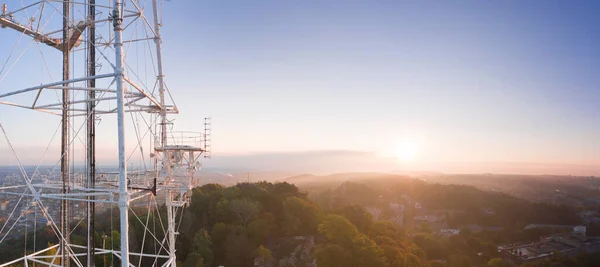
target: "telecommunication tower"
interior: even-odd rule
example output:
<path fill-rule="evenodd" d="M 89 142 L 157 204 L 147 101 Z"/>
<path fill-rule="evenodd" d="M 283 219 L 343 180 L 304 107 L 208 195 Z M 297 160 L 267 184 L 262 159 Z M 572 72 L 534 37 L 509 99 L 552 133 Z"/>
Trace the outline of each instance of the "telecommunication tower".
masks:
<path fill-rule="evenodd" d="M 0 116 L 0 129 L 6 143 L 7 152 L 13 155 L 21 174 L 21 184 L 0 187 L 0 193 L 18 198 L 8 219 L 0 230 L 0 243 L 4 241 L 25 217 L 25 227 L 31 210 L 43 217 L 57 238 L 57 244 L 46 248 L 26 247 L 23 256 L 0 266 L 22 263 L 27 266 L 94 266 L 96 256 L 102 256 L 106 264 L 106 255 L 120 261 L 121 266 L 176 266 L 176 240 L 179 211 L 189 203 L 191 190 L 198 182 L 195 174 L 201 168 L 200 158 L 210 158 L 210 118 L 204 119 L 204 132 L 175 132 L 167 117 L 179 112 L 166 83 L 163 65 L 161 28 L 162 24 L 162 2 L 158 0 L 54 0 L 30 1 L 24 0 L 14 7 L 3 3 L 0 18 L 2 43 L 12 42 L 12 50 L 0 51 L 0 101 L 2 107 L 18 108 L 46 113 L 57 121 L 60 132 L 60 154 L 54 166 L 42 171 L 41 163 L 32 170 L 21 163 L 19 154 L 11 142 L 12 131 L 1 123 L 4 116 Z M 102 240 L 94 240 L 96 213 L 109 209 L 112 217 L 113 205 L 118 211 L 118 243 L 106 248 L 108 238 L 115 243 L 110 233 L 102 233 Z M 96 142 L 100 139 L 112 140 L 112 135 L 116 136 L 117 168 L 106 170 L 98 167 Z M 141 244 L 133 244 L 138 250 L 134 251 L 130 248 L 129 227 L 132 221 L 141 225 L 144 230 Z M 87 245 L 72 244 L 70 236 L 80 225 L 86 225 Z M 134 203 L 146 203 L 147 213 L 144 220 L 131 208 Z M 159 206 L 164 203 L 167 211 L 166 226 L 161 219 Z M 85 169 L 77 168 L 75 164 L 83 154 Z M 72 208 L 84 202 L 84 216 L 74 215 L 82 209 Z M 135 161 L 134 156 L 139 157 L 137 170 L 127 168 Z M 113 133 L 99 135 L 98 130 Z M 162 231 L 156 230 L 156 225 L 161 225 Z M 20 67 L 25 59 L 28 66 Z M 54 144 L 54 136 L 47 146 Z M 37 229 L 34 218 L 34 236 Z M 152 242 L 154 250 L 147 249 Z M 37 75 L 33 69 L 41 69 Z M 41 157 L 46 157 L 47 148 Z M 21 70 L 32 69 L 26 73 Z"/>

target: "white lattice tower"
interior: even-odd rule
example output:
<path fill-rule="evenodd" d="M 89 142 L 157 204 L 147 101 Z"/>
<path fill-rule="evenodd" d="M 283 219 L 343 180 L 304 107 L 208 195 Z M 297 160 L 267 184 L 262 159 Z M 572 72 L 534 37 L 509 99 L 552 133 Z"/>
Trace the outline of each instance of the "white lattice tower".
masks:
<path fill-rule="evenodd" d="M 161 261 L 163 266 L 175 266 L 176 212 L 187 204 L 190 190 L 194 184 L 194 174 L 200 165 L 197 160 L 206 152 L 206 134 L 167 132 L 167 115 L 179 112 L 170 96 L 163 72 L 159 9 L 163 5 L 154 0 L 146 7 L 147 0 L 113 0 L 104 2 L 91 0 L 71 1 L 47 0 L 26 2 L 15 8 L 4 6 L 0 18 L 1 34 L 12 32 L 18 34 L 18 40 L 28 39 L 29 44 L 18 57 L 12 57 L 15 48 L 8 55 L 5 66 L 0 70 L 0 104 L 62 116 L 62 124 L 73 136 L 64 137 L 69 149 L 79 141 L 79 131 L 86 124 L 88 135 L 86 160 L 95 162 L 94 139 L 89 139 L 98 123 L 100 116 L 116 115 L 119 166 L 116 172 L 96 172 L 95 163 L 90 165 L 81 178 L 78 173 L 72 173 L 73 161 L 59 174 L 51 170 L 42 180 L 37 169 L 31 174 L 23 167 L 0 118 L 0 127 L 7 144 L 19 165 L 23 185 L 1 188 L 3 193 L 29 199 L 24 210 L 35 204 L 48 222 L 61 244 L 33 252 L 11 262 L 0 264 L 0 267 L 20 262 L 49 266 L 69 265 L 84 266 L 94 265 L 91 255 L 113 255 L 121 259 L 122 266 L 140 265 L 143 258 L 154 258 L 154 265 Z M 118 205 L 120 216 L 120 249 L 95 248 L 92 241 L 86 246 L 70 244 L 68 232 L 73 231 L 47 210 L 49 201 L 61 201 Z M 50 80 L 18 88 L 4 88 L 1 83 L 32 44 L 39 50 Z M 133 201 L 150 199 L 158 212 L 157 192 L 164 194 L 168 213 L 167 228 L 162 241 L 148 226 L 149 221 L 143 222 L 130 206 Z M 133 151 L 139 148 L 145 165 L 142 146 L 144 137 L 159 140 L 154 143 L 152 156 L 153 168 L 128 171 L 128 162 L 132 154 L 126 148 L 126 126 L 132 124 L 137 140 Z M 62 51 L 63 58 L 78 59 L 78 55 L 86 55 L 85 63 L 67 62 L 65 69 L 74 71 L 60 80 L 52 80 L 52 71 L 45 57 L 56 57 Z M 128 250 L 128 217 L 131 212 L 145 229 L 141 252 Z M 149 56 L 154 57 L 152 71 L 140 71 L 127 62 Z M 144 253 L 144 244 L 147 238 L 161 246 L 155 253 Z M 134 126 L 133 116 L 144 118 L 149 135 Z M 144 56 L 132 55 L 131 46 L 144 43 Z M 64 163 L 72 156 L 67 148 L 60 156 Z M 55 30 L 46 28 L 61 26 L 54 20 L 64 20 L 68 26 Z M 68 191 L 63 190 L 63 185 L 57 177 L 67 177 Z M 58 264 L 46 262 L 46 259 L 67 259 Z M 44 255 L 55 247 L 60 249 L 55 255 Z M 64 96 L 53 101 L 53 93 L 62 92 Z M 131 262 L 130 256 L 138 257 L 138 263 Z M 88 212 L 87 221 L 93 221 L 93 215 Z M 153 125 L 159 125 L 160 130 L 152 131 Z M 77 72 L 79 68 L 88 70 L 84 74 Z M 138 114 L 149 114 L 149 120 Z M 152 77 L 149 83 L 143 75 Z M 13 229 L 15 224 L 1 229 Z M 147 17 L 146 10 L 152 10 Z M 76 123 L 81 120 L 81 127 Z"/>

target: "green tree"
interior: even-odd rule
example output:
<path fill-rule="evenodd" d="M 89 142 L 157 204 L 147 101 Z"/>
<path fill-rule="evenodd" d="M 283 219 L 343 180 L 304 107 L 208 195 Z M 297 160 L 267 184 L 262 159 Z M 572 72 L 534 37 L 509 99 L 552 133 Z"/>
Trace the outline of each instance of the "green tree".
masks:
<path fill-rule="evenodd" d="M 418 229 L 419 232 L 423 233 L 430 234 L 432 233 L 431 228 L 429 224 L 430 223 L 424 222 L 426 223 L 421 224 Z"/>
<path fill-rule="evenodd" d="M 117 250 L 120 249 L 120 240 L 121 236 L 119 232 L 117 230 L 113 230 L 111 233 L 110 242 L 112 248 Z M 109 242 L 108 239 L 107 242 Z"/>
<path fill-rule="evenodd" d="M 255 244 L 263 244 L 270 232 L 270 227 L 268 222 L 264 219 L 257 219 L 252 221 L 248 224 L 247 231 L 249 239 Z"/>
<path fill-rule="evenodd" d="M 247 199 L 235 199 L 230 202 L 229 206 L 231 210 L 237 217 L 244 227 L 247 227 L 248 222 L 254 218 L 259 214 L 260 210 L 260 204 L 255 201 Z"/>
<path fill-rule="evenodd" d="M 374 242 L 365 235 L 359 232 L 356 227 L 349 220 L 342 216 L 330 214 L 326 216 L 325 220 L 318 227 L 320 233 L 328 239 L 329 244 L 324 245 L 319 248 L 321 260 L 325 265 L 336 264 L 333 260 L 329 257 L 336 254 L 333 252 L 344 251 L 348 251 L 351 261 L 351 266 L 387 266 L 387 262 L 383 250 Z M 330 265 L 334 267 L 339 265 Z"/>
<path fill-rule="evenodd" d="M 406 253 L 400 248 L 396 246 L 384 245 L 380 245 L 380 246 L 383 251 L 388 263 L 389 267 L 405 267 L 407 264 Z"/>
<path fill-rule="evenodd" d="M 469 257 L 465 255 L 461 254 L 453 254 L 449 256 L 448 261 L 448 267 L 459 267 L 472 266 L 471 261 Z"/>
<path fill-rule="evenodd" d="M 447 250 L 445 248 L 438 238 L 435 238 L 429 234 L 418 233 L 413 238 L 414 242 L 425 252 L 430 259 L 441 259 L 446 257 Z"/>
<path fill-rule="evenodd" d="M 211 232 L 211 240 L 215 243 L 220 244 L 224 243 L 225 240 L 229 234 L 231 230 L 225 223 L 219 222 L 214 225 Z"/>
<path fill-rule="evenodd" d="M 270 250 L 261 245 L 255 251 L 256 262 L 257 260 L 259 265 L 260 266 L 267 267 L 271 267 L 276 265 L 276 261 L 272 254 Z"/>
<path fill-rule="evenodd" d="M 319 222 L 321 219 L 320 212 L 317 206 L 310 202 L 298 197 L 287 197 L 283 203 L 284 213 L 284 218 L 283 225 L 286 235 L 307 235 L 315 231 Z"/>
<path fill-rule="evenodd" d="M 298 231 L 298 230 L 301 226 L 301 222 L 299 218 L 289 214 L 290 213 L 286 213 L 283 220 L 281 224 L 283 232 L 286 236 L 295 236 Z"/>
<path fill-rule="evenodd" d="M 203 260 L 203 263 L 208 266 L 212 265 L 214 258 L 213 253 L 211 249 L 212 244 L 211 237 L 205 229 L 201 229 L 200 231 L 195 234 L 193 241 L 193 253 L 200 255 Z"/>
<path fill-rule="evenodd" d="M 229 187 L 223 190 L 223 196 L 226 198 L 230 200 L 234 199 L 240 196 L 241 194 L 241 190 L 239 187 L 235 186 L 231 187 Z"/>
<path fill-rule="evenodd" d="M 211 266 L 209 265 L 205 265 L 203 261 L 203 259 L 200 254 L 193 252 L 188 254 L 182 266 L 185 267 L 200 267 Z"/>
<path fill-rule="evenodd" d="M 463 237 L 467 237 L 472 235 L 472 233 L 471 229 L 467 228 L 462 228 L 459 233 L 459 235 Z"/>
<path fill-rule="evenodd" d="M 337 215 L 330 214 L 325 217 L 323 222 L 318 227 L 318 231 L 322 234 L 327 237 L 327 239 L 341 245 L 347 245 L 351 243 L 352 238 L 356 236 L 359 233 L 356 227 L 349 220 L 344 217 Z"/>
<path fill-rule="evenodd" d="M 419 257 L 411 253 L 407 255 L 406 266 L 407 267 L 420 267 L 423 265 L 421 265 Z"/>
<path fill-rule="evenodd" d="M 384 255 L 383 250 L 378 247 L 375 243 L 365 235 L 361 234 L 357 234 L 352 240 L 353 266 L 380 266 L 384 267 L 387 266 L 387 260 Z"/>
<path fill-rule="evenodd" d="M 215 223 L 221 218 L 217 213 L 216 207 L 217 203 L 222 197 L 223 188 L 221 185 L 213 184 L 207 184 L 193 190 L 191 202 L 189 209 L 191 211 L 196 215 L 196 220 L 195 224 L 198 229 L 202 227 L 206 227 Z"/>
<path fill-rule="evenodd" d="M 227 238 L 225 245 L 225 252 L 227 264 L 223 264 L 226 266 L 252 266 L 254 258 L 254 246 L 247 237 L 244 226 L 237 226 L 231 234 Z"/>
<path fill-rule="evenodd" d="M 486 266 L 489 267 L 504 267 L 506 266 L 504 262 L 501 258 L 495 258 L 488 261 Z"/>
<path fill-rule="evenodd" d="M 346 206 L 341 210 L 341 214 L 345 217 L 356 226 L 359 231 L 363 233 L 366 233 L 370 231 L 373 224 L 373 220 L 372 216 L 363 206 Z"/>
<path fill-rule="evenodd" d="M 231 202 L 227 199 L 226 198 L 222 198 L 220 199 L 219 199 L 215 206 L 214 211 L 215 216 L 213 217 L 216 217 L 216 221 L 221 222 L 229 222 L 235 220 L 235 216 L 232 212 L 231 206 Z"/>
<path fill-rule="evenodd" d="M 61 265 L 61 260 L 60 255 L 59 257 L 53 258 L 45 258 L 44 261 L 51 264 Z M 43 254 L 46 256 L 53 256 L 57 255 L 58 250 L 58 246 L 56 247 L 48 250 Z M 49 248 L 55 245 L 49 242 L 48 244 L 48 248 Z"/>
<path fill-rule="evenodd" d="M 212 228 L 211 233 L 211 240 L 213 244 L 212 248 L 214 255 L 214 262 L 216 263 L 223 264 L 226 259 L 226 255 L 225 246 L 227 238 L 233 230 L 228 226 L 224 223 L 220 222 L 215 224 Z"/>
<path fill-rule="evenodd" d="M 316 247 L 315 251 L 315 255 L 317 266 L 322 267 L 345 267 L 352 266 L 352 256 L 351 252 L 339 245 L 333 244 L 321 244 Z"/>

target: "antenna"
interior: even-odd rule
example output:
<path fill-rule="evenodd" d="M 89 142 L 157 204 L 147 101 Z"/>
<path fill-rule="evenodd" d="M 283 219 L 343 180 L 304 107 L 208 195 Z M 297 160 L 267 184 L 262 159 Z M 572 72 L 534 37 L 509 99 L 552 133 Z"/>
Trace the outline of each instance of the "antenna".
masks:
<path fill-rule="evenodd" d="M 204 149 L 205 153 L 204 154 L 204 158 L 206 158 L 210 159 L 211 157 L 211 138 L 212 132 L 211 134 L 212 128 L 212 124 L 211 117 L 208 117 L 204 118 L 204 133 L 203 138 L 204 142 Z"/>

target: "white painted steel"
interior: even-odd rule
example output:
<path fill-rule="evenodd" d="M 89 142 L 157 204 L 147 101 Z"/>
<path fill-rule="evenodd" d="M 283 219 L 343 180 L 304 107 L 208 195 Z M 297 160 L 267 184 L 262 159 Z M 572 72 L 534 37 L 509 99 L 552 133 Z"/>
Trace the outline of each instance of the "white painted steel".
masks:
<path fill-rule="evenodd" d="M 118 204 L 120 212 L 120 225 L 121 267 L 129 267 L 129 246 L 128 237 L 129 229 L 128 221 L 129 197 L 127 187 L 127 166 L 125 158 L 125 143 L 124 102 L 124 68 L 123 70 L 124 60 L 122 50 L 123 45 L 121 41 L 122 39 L 122 4 L 121 0 L 114 0 L 113 21 L 115 40 L 114 44 L 115 52 L 115 74 L 117 93 L 117 112 L 118 140 L 119 180 L 119 197 Z"/>

